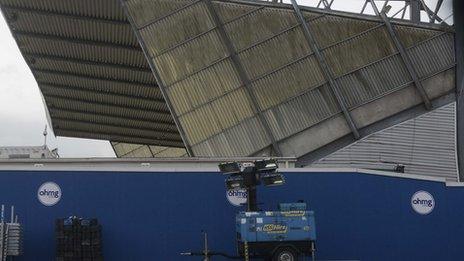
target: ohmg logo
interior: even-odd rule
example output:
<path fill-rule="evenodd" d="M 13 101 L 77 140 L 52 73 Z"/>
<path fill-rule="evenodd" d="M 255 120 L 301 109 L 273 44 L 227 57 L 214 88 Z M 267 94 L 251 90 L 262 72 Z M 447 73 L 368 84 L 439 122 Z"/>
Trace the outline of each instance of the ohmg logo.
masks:
<path fill-rule="evenodd" d="M 52 206 L 56 204 L 60 201 L 62 194 L 61 189 L 58 184 L 57 184 L 53 182 L 46 182 L 41 185 L 38 190 L 37 193 L 38 200 L 44 205 L 47 206 Z"/>
<path fill-rule="evenodd" d="M 411 198 L 411 205 L 414 211 L 422 215 L 426 215 L 432 212 L 435 206 L 435 201 L 433 197 L 429 192 L 425 191 L 416 191 Z"/>
<path fill-rule="evenodd" d="M 230 203 L 235 206 L 241 206 L 247 203 L 247 191 L 244 189 L 233 189 L 231 190 L 227 190 L 226 195 L 227 198 Z"/>

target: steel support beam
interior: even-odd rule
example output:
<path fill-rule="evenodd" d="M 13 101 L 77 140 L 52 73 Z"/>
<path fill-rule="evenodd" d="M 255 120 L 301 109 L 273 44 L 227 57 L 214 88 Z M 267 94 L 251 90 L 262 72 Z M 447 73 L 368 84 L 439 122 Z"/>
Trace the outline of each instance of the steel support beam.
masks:
<path fill-rule="evenodd" d="M 203 0 L 194 0 L 196 1 L 187 4 L 167 14 L 148 21 L 141 25 L 137 27 L 137 26 L 138 25 L 134 24 L 136 27 L 134 27 L 138 30 L 141 30 L 158 22 L 174 15 L 202 1 Z M 127 13 L 128 16 L 131 14 Z M 121 0 L 124 1 L 128 1 L 126 0 Z"/>
<path fill-rule="evenodd" d="M 102 77 L 94 76 L 87 75 L 61 71 L 42 69 L 31 67 L 31 69 L 33 72 L 53 74 L 68 77 L 75 77 L 87 79 L 103 81 L 107 81 L 116 83 L 120 83 L 130 85 L 136 85 L 141 86 L 147 88 L 157 88 L 157 86 L 155 85 L 151 85 L 143 82 L 126 80 L 119 80 Z M 40 81 L 40 77 L 36 77 L 38 81 Z"/>
<path fill-rule="evenodd" d="M 237 51 L 238 54 L 242 53 L 248 50 L 260 45 L 273 39 L 283 34 L 300 26 L 300 22 L 296 24 L 291 26 L 271 36 L 253 44 L 242 49 Z M 384 26 L 383 24 L 378 24 L 380 25 L 375 26 L 350 37 L 339 41 L 330 45 L 320 49 L 322 51 L 329 49 L 337 45 L 339 45 L 351 40 L 359 37 L 365 34 Z M 204 67 L 175 81 L 168 86 L 169 87 L 178 83 L 199 73 L 229 58 L 229 56 L 219 59 Z M 306 21 L 308 23 L 315 20 L 325 16 L 326 15 L 322 15 Z M 260 76 L 258 78 L 252 79 L 252 83 L 253 82 L 265 76 Z M 435 38 L 433 36 L 429 39 L 425 41 Z M 369 3 L 370 0 L 367 0 L 366 3 Z M 370 16 L 366 16 L 366 18 L 370 18 Z"/>
<path fill-rule="evenodd" d="M 24 31 L 19 31 L 11 30 L 15 36 L 23 36 L 48 40 L 62 41 L 74 44 L 83 44 L 96 46 L 100 47 L 115 48 L 125 49 L 135 51 L 141 51 L 138 46 L 119 44 L 109 42 L 99 41 L 87 39 L 79 39 L 68 37 L 48 34 L 32 32 Z"/>
<path fill-rule="evenodd" d="M 417 105 L 398 113 L 383 119 L 365 127 L 364 127 L 359 130 L 362 136 L 366 136 L 396 125 L 424 114 L 428 111 L 421 105 Z M 350 137 L 345 136 L 308 153 L 299 157 L 296 164 L 297 167 L 303 167 L 308 166 L 320 159 L 324 158 L 337 151 L 351 144 L 355 141 Z M 455 98 L 454 93 L 449 93 L 437 98 L 432 101 L 434 107 L 440 107 L 454 102 Z"/>
<path fill-rule="evenodd" d="M 84 138 L 91 139 L 100 139 L 104 140 L 121 142 L 133 144 L 147 144 L 161 146 L 175 147 L 179 148 L 183 148 L 183 142 L 176 142 L 164 141 L 156 140 L 151 138 L 137 137 L 131 137 L 118 134 L 114 134 L 103 132 L 93 132 L 95 131 L 90 132 L 78 130 L 62 128 L 56 128 L 55 132 L 57 136 L 74 137 Z"/>
<path fill-rule="evenodd" d="M 93 22 L 110 24 L 121 25 L 125 25 L 130 26 L 128 21 L 119 20 L 104 18 L 81 15 L 66 13 L 47 10 L 42 10 L 28 7 L 18 6 L 3 4 L 2 7 L 6 12 L 23 12 L 55 17 L 66 19 L 72 19 L 76 20 L 89 21 Z"/>
<path fill-rule="evenodd" d="M 399 53 L 402 60 L 405 65 L 408 72 L 413 81 L 415 86 L 425 105 L 426 109 L 431 110 L 432 106 L 429 98 L 420 80 L 417 72 L 405 48 L 398 37 L 396 32 L 391 23 L 389 19 L 383 11 L 380 13 L 373 1 L 372 3 L 375 13 L 380 16 L 384 23 L 388 32 L 390 37 Z"/>
<path fill-rule="evenodd" d="M 131 153 L 132 153 L 146 146 L 150 151 L 153 156 L 153 158 L 156 158 L 156 155 L 158 155 L 170 149 L 181 149 L 181 148 L 165 146 L 155 145 L 147 145 L 131 144 L 134 145 L 140 145 L 136 148 L 131 150 L 120 155 L 117 155 L 116 150 L 115 152 L 115 156 L 116 154 L 118 158 L 123 158 Z M 155 153 L 152 149 L 151 146 L 152 146 L 164 147 L 165 148 Z M 116 142 L 112 142 L 111 145 L 113 148 L 114 151 L 115 149 L 115 147 L 121 143 Z"/>
<path fill-rule="evenodd" d="M 439 12 L 443 3 L 443 0 L 438 0 L 437 4 L 436 5 L 433 17 L 430 22 L 433 23 L 439 18 L 438 16 L 438 12 Z M 438 21 L 440 22 L 439 19 Z"/>
<path fill-rule="evenodd" d="M 72 132 L 79 132 L 84 134 L 85 136 L 85 133 L 91 134 L 95 134 L 111 136 L 115 135 L 116 136 L 131 138 L 138 139 L 142 139 L 151 140 L 156 143 L 166 142 L 167 143 L 182 144 L 182 141 L 177 141 L 165 139 L 160 139 L 157 137 L 152 136 L 148 135 L 144 135 L 134 134 L 133 132 L 123 133 L 116 133 L 105 131 L 96 131 L 95 128 L 91 128 L 83 127 L 64 128 L 60 127 L 60 124 L 55 124 L 54 122 L 54 127 L 53 125 L 54 130 L 64 130 Z"/>
<path fill-rule="evenodd" d="M 128 151 L 120 155 L 117 154 L 116 151 L 115 147 L 120 144 L 125 144 L 123 143 L 119 142 L 110 142 L 115 154 L 118 158 L 123 158 L 127 155 L 145 146 L 149 146 L 148 145 L 132 144 L 130 145 L 138 145 L 138 147 L 134 149 Z M 129 143 L 125 143 L 126 144 L 128 144 Z M 154 157 L 153 153 L 152 154 Z"/>
<path fill-rule="evenodd" d="M 126 4 L 126 0 L 119 0 L 124 12 L 130 23 L 134 33 L 140 45 L 153 73 L 155 77 L 159 87 L 168 107 L 172 117 L 177 127 L 182 139 L 188 154 L 191 158 L 195 156 L 191 147 L 184 129 L 179 120 L 176 113 L 169 96 L 167 93 L 166 87 L 160 76 L 160 75 L 157 69 L 146 45 L 138 29 L 137 30 L 137 25 L 131 15 Z"/>
<path fill-rule="evenodd" d="M 250 100 L 252 106 L 254 110 L 257 115 L 259 120 L 263 126 L 266 133 L 271 142 L 272 147 L 277 156 L 281 156 L 282 154 L 280 149 L 268 123 L 265 118 L 261 109 L 258 103 L 258 99 L 252 89 L 251 85 L 251 81 L 246 72 L 241 62 L 229 36 L 228 35 L 221 20 L 212 3 L 211 0 L 203 0 L 216 26 L 222 40 L 226 47 L 235 68 L 236 69 Z"/>
<path fill-rule="evenodd" d="M 116 114 L 110 114 L 91 112 L 83 110 L 79 110 L 60 107 L 56 106 L 49 107 L 48 109 L 50 112 L 52 119 L 58 113 L 68 113 L 84 115 L 97 117 L 101 116 L 104 117 L 113 118 L 121 120 L 130 120 L 149 123 L 153 123 L 169 125 L 171 126 L 169 128 L 173 130 L 177 130 L 177 128 L 170 120 L 169 122 L 146 118 L 147 117 L 140 117 L 140 115 L 133 115 L 127 116 Z M 169 113 L 166 114 L 170 115 Z"/>
<path fill-rule="evenodd" d="M 421 19 L 421 13 L 420 15 L 421 8 L 421 4 L 419 0 L 409 0 L 410 12 L 410 18 L 412 22 L 416 23 L 420 23 Z"/>
<path fill-rule="evenodd" d="M 182 41 L 172 46 L 168 47 L 163 50 L 162 50 L 154 56 L 156 58 L 166 54 L 175 49 L 185 45 L 215 30 L 218 30 L 216 26 L 189 38 Z M 260 10 L 264 9 L 264 7 L 258 7 L 260 8 L 256 8 L 233 19 L 224 23 L 223 25 L 226 25 L 235 21 L 237 21 L 254 13 Z"/>
<path fill-rule="evenodd" d="M 154 128 L 142 127 L 138 127 L 131 124 L 130 123 L 116 124 L 105 122 L 96 117 L 97 120 L 85 119 L 80 119 L 78 120 L 70 118 L 63 116 L 54 116 L 53 119 L 54 122 L 58 121 L 69 122 L 85 125 L 95 125 L 113 127 L 120 128 L 124 128 L 137 130 L 148 131 L 152 131 L 157 134 L 154 136 L 160 136 L 167 135 L 175 137 L 179 137 L 179 139 L 175 138 L 175 141 L 181 141 L 179 133 L 175 130 L 176 131 L 168 130 L 164 130 L 163 128 L 159 128 L 153 127 Z"/>
<path fill-rule="evenodd" d="M 109 91 L 99 91 L 78 87 L 67 85 L 62 85 L 44 82 L 40 81 L 37 81 L 38 85 L 43 89 L 43 87 L 48 88 L 46 87 L 53 89 L 60 89 L 65 91 L 69 90 L 81 92 L 86 93 L 97 96 L 101 95 L 105 95 L 114 96 L 118 98 L 125 99 L 130 99 L 140 101 L 155 103 L 161 106 L 165 105 L 165 103 L 163 99 L 150 98 L 135 96 Z M 133 108 L 141 108 L 139 107 L 130 107 Z M 167 110 L 166 113 L 170 113 Z M 163 112 L 165 111 L 161 111 L 159 112 Z"/>
<path fill-rule="evenodd" d="M 457 100 L 456 108 L 457 130 L 456 136 L 457 144 L 458 167 L 459 173 L 459 181 L 464 181 L 464 1 L 460 0 L 453 0 L 453 7 L 454 18 L 455 36 L 456 58 L 457 63 L 456 72 L 456 102 Z"/>
<path fill-rule="evenodd" d="M 113 148 L 114 151 L 115 149 L 115 154 L 118 158 L 122 158 L 133 152 L 138 150 L 146 146 L 150 147 L 148 146 L 150 145 L 131 144 L 133 145 L 137 145 L 139 146 L 134 149 L 130 150 L 120 155 L 117 154 L 116 151 L 115 147 L 120 144 L 122 143 L 120 142 L 111 142 L 111 144 Z M 154 157 L 154 155 L 152 152 L 152 156 Z"/>
<path fill-rule="evenodd" d="M 44 97 L 47 102 L 47 98 L 65 99 L 65 100 L 78 102 L 85 103 L 88 105 L 101 106 L 109 106 L 114 108 L 115 109 L 131 109 L 142 112 L 153 113 L 161 114 L 165 115 L 169 115 L 169 112 L 159 111 L 146 109 L 144 108 L 131 107 L 127 106 L 122 106 L 118 104 L 108 102 L 104 102 L 98 101 L 100 102 L 91 101 L 84 99 L 74 97 L 70 97 L 65 95 L 60 95 L 48 93 L 43 93 Z"/>
<path fill-rule="evenodd" d="M 165 134 L 165 132 L 153 129 L 141 128 L 130 126 L 119 125 L 113 124 L 93 122 L 91 121 L 71 120 L 66 118 L 56 117 L 55 116 L 53 124 L 59 126 L 62 124 L 67 124 L 71 123 L 76 124 L 83 127 L 77 127 L 76 129 L 86 130 L 88 129 L 92 129 L 95 127 L 103 127 L 105 130 L 107 126 L 108 127 L 118 128 L 119 131 L 122 131 L 117 135 L 124 135 L 131 136 L 135 135 L 137 137 L 149 137 L 154 138 L 161 141 L 182 142 L 182 141 L 178 133 L 174 134 Z M 138 132 L 136 131 L 141 131 L 150 132 L 150 136 L 134 134 Z M 172 136 L 170 138 L 162 137 L 166 135 Z"/>
<path fill-rule="evenodd" d="M 155 158 L 155 154 L 151 148 L 150 146 L 146 145 L 152 155 L 153 158 Z"/>
<path fill-rule="evenodd" d="M 119 69 L 130 70 L 136 72 L 146 72 L 151 73 L 151 70 L 147 67 L 140 67 L 131 65 L 114 63 L 103 61 L 97 61 L 82 59 L 77 58 L 67 57 L 56 55 L 45 54 L 30 52 L 23 52 L 24 56 L 30 59 L 43 59 L 62 62 L 67 62 L 83 64 L 83 65 L 98 66 L 115 69 Z M 30 64 L 34 66 L 34 62 L 29 60 Z"/>
<path fill-rule="evenodd" d="M 327 82 L 337 101 L 343 113 L 349 127 L 354 135 L 355 139 L 359 139 L 360 135 L 355 123 L 348 109 L 345 101 L 343 97 L 339 92 L 339 89 L 335 81 L 331 71 L 316 41 L 315 37 L 310 30 L 309 25 L 304 18 L 300 8 L 295 0 L 291 0 L 292 5 L 295 12 L 295 14 L 301 25 L 305 38 L 315 55 L 324 77 Z"/>

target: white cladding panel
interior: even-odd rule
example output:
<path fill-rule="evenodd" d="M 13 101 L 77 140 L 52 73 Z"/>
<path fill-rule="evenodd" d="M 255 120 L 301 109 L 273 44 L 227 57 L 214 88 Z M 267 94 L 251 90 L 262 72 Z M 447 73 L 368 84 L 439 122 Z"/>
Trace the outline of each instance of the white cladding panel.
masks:
<path fill-rule="evenodd" d="M 56 150 L 51 150 L 46 146 L 12 146 L 8 147 L 0 147 L 0 159 L 39 159 L 43 158 L 48 159 L 55 158 L 59 158 L 58 151 Z"/>
<path fill-rule="evenodd" d="M 312 164 L 313 167 L 347 167 L 388 170 L 392 170 L 396 165 L 401 164 L 405 166 L 405 173 L 438 177 L 443 177 L 450 180 L 458 180 L 458 175 L 456 157 L 456 132 L 455 103 L 451 103 L 428 113 L 365 137 L 361 140 L 346 147 Z"/>

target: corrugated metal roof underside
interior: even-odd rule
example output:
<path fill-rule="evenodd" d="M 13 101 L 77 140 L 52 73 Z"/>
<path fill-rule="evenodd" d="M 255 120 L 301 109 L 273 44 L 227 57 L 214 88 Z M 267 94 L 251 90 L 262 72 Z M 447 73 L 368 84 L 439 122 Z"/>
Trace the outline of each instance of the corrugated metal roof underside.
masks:
<path fill-rule="evenodd" d="M 310 166 L 317 167 L 346 167 L 391 170 L 398 164 L 405 165 L 405 174 L 411 174 L 441 177 L 457 181 L 458 177 L 456 155 L 456 139 L 455 130 L 456 126 L 455 109 L 455 102 L 433 111 L 371 135 L 340 150 L 326 157 L 315 162 Z"/>
<path fill-rule="evenodd" d="M 132 143 L 152 144 L 162 146 L 184 147 L 183 143 L 146 60 L 120 5 L 117 0 L 0 0 L 1 8 L 22 53 L 33 73 L 43 95 L 50 114 L 55 134 L 61 136 L 100 139 Z"/>
<path fill-rule="evenodd" d="M 257 112 L 261 112 L 284 156 L 301 156 L 351 133 L 338 104 L 321 71 L 319 63 L 304 36 L 302 28 L 290 6 L 249 4 L 224 1 L 211 1 L 223 25 L 218 27 L 204 1 L 184 0 L 127 0 L 127 7 L 159 72 L 180 123 L 196 156 L 247 156 L 264 150 L 272 143 Z M 421 99 L 405 66 L 384 24 L 374 19 L 362 19 L 305 8 L 303 14 L 308 22 L 338 87 L 358 128 L 362 128 L 421 103 Z M 423 28 L 394 23 L 394 28 L 412 61 L 428 96 L 432 100 L 454 90 L 454 35 L 431 27 Z M 234 62 L 226 46 L 228 37 L 238 57 L 239 65 Z M 247 88 L 238 71 L 239 66 L 243 66 L 247 77 L 251 82 Z M 256 96 L 257 104 L 252 103 L 252 95 Z M 221 27 L 225 30 L 226 38 L 221 35 Z"/>
<path fill-rule="evenodd" d="M 116 142 L 111 142 L 111 146 L 112 145 L 115 152 L 118 157 L 123 158 L 171 158 L 186 157 L 188 156 L 187 152 L 185 148 L 180 148 L 160 146 L 149 145 L 139 144 L 132 144 Z"/>

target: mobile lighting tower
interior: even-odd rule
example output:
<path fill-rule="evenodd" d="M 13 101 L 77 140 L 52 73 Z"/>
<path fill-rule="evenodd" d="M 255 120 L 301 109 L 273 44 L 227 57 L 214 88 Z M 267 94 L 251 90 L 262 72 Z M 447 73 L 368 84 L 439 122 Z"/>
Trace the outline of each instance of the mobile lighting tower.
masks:
<path fill-rule="evenodd" d="M 279 203 L 279 211 L 262 211 L 258 209 L 257 198 L 257 186 L 261 184 L 265 186 L 272 186 L 283 185 L 285 182 L 284 176 L 278 172 L 278 165 L 276 159 L 267 159 L 248 163 L 230 162 L 220 164 L 219 169 L 226 177 L 225 181 L 227 189 L 232 190 L 245 189 L 247 193 L 247 210 L 239 212 L 236 216 L 236 229 L 238 254 L 246 260 L 256 257 L 276 261 L 293 261 L 298 259 L 299 257 L 311 255 L 313 261 L 315 259 L 315 244 L 316 236 L 314 212 L 307 210 L 306 203 L 302 202 L 294 203 Z"/>

